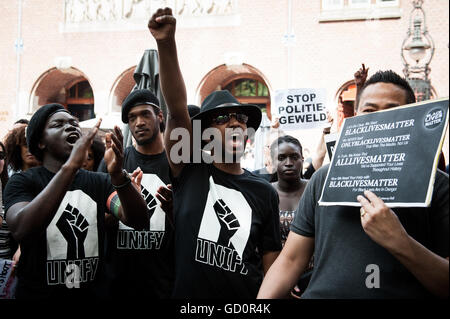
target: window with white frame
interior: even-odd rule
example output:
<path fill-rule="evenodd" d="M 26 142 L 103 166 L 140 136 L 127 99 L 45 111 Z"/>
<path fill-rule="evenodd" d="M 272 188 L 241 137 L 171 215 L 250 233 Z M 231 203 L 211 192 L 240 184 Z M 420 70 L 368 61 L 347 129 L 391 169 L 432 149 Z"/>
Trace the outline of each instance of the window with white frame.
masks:
<path fill-rule="evenodd" d="M 399 6 L 399 0 L 376 0 L 376 4 L 381 7 L 392 7 Z"/>
<path fill-rule="evenodd" d="M 378 19 L 393 19 L 401 17 L 401 12 L 399 0 L 321 0 L 321 11 L 319 19 L 320 22 L 345 21 L 352 21 L 373 19 L 374 15 Z"/>
<path fill-rule="evenodd" d="M 349 0 L 348 5 L 352 8 L 362 8 L 369 7 L 371 3 L 371 0 Z"/>
<path fill-rule="evenodd" d="M 322 9 L 326 10 L 330 10 L 343 8 L 344 4 L 344 0 L 322 0 Z"/>

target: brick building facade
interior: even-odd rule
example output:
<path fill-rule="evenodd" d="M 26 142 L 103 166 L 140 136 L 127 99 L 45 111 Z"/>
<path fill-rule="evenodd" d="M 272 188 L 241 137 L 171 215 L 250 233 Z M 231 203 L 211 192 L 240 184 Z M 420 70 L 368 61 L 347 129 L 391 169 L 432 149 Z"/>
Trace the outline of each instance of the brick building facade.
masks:
<path fill-rule="evenodd" d="M 189 103 L 199 105 L 204 97 L 214 89 L 223 88 L 241 79 L 251 79 L 265 86 L 258 101 L 270 107 L 271 94 L 277 89 L 310 87 L 327 88 L 328 108 L 337 113 L 338 97 L 362 62 L 370 68 L 369 75 L 380 69 L 391 69 L 402 75 L 401 46 L 408 30 L 410 13 L 413 7 L 410 0 L 177 0 L 103 0 L 91 1 L 67 0 L 12 0 L 0 2 L 0 10 L 2 14 L 0 45 L 1 74 L 0 79 L 0 137 L 4 135 L 15 120 L 30 117 L 39 106 L 49 102 L 72 103 L 86 117 L 111 115 L 120 111 L 120 104 L 134 84 L 132 74 L 145 49 L 153 49 L 157 46 L 146 28 L 148 19 L 156 8 L 167 5 L 173 7 L 178 19 L 177 37 L 180 63 L 187 87 Z M 426 0 L 423 5 L 427 18 L 428 30 L 434 41 L 436 49 L 431 64 L 430 79 L 437 97 L 449 96 L 449 50 L 448 46 L 449 12 L 449 0 Z M 319 131 L 296 132 L 307 149 L 314 150 Z M 448 161 L 448 137 L 444 147 Z M 86 82 L 91 91 L 86 91 Z"/>

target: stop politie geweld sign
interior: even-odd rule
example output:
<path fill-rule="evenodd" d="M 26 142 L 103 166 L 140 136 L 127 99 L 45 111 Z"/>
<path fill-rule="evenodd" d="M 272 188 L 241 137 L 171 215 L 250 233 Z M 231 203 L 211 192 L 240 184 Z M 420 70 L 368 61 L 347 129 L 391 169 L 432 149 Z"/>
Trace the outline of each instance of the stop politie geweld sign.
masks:
<path fill-rule="evenodd" d="M 329 126 L 327 119 L 326 100 L 326 89 L 303 88 L 305 89 L 290 89 L 276 90 L 274 97 L 274 107 L 272 107 L 272 116 L 277 117 L 280 124 L 280 129 L 285 130 L 291 130 L 310 129 L 321 128 Z"/>
<path fill-rule="evenodd" d="M 437 166 L 448 123 L 448 98 L 432 101 L 428 101 L 345 119 L 329 169 L 319 202 L 321 206 L 339 205 L 352 206 L 361 206 L 355 198 L 366 190 L 372 191 L 390 207 L 426 207 L 430 206 Z"/>

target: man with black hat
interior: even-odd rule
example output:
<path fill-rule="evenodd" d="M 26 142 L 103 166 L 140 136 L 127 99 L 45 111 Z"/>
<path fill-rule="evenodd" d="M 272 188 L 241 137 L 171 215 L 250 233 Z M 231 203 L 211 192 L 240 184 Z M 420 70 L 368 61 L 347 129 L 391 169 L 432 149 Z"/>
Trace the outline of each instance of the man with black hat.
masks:
<path fill-rule="evenodd" d="M 122 147 L 122 135 L 119 128 L 115 127 L 115 132 L 106 134 L 105 161 L 109 174 L 91 172 L 81 169 L 88 150 L 99 128 L 101 121 L 86 135 L 82 136 L 78 121 L 60 104 L 48 104 L 38 109 L 31 119 L 26 134 L 28 147 L 31 153 L 42 161 L 42 166 L 33 168 L 12 177 L 5 190 L 5 202 L 6 218 L 15 239 L 20 243 L 22 252 L 17 271 L 18 283 L 15 298 L 62 298 L 68 300 L 75 298 L 87 298 L 92 297 L 98 272 L 102 272 L 104 231 L 104 212 L 111 212 L 127 225 L 141 229 L 148 227 L 148 214 L 144 213 L 146 209 L 146 204 L 127 173 L 122 171 L 123 152 Z"/>
<path fill-rule="evenodd" d="M 264 274 L 278 254 L 281 248 L 278 209 L 278 195 L 270 184 L 241 168 L 239 160 L 245 150 L 246 130 L 257 130 L 261 119 L 261 112 L 257 106 L 240 104 L 228 91 L 219 91 L 211 93 L 202 103 L 201 112 L 192 118 L 192 124 L 186 107 L 187 102 L 185 85 L 179 67 L 174 36 L 176 23 L 170 8 L 158 10 L 149 21 L 149 28 L 158 45 L 160 68 L 160 78 L 165 99 L 168 106 L 168 118 L 165 139 L 166 150 L 170 153 L 169 162 L 173 176 L 175 225 L 176 229 L 175 244 L 176 259 L 175 266 L 175 283 L 173 297 L 178 298 L 255 298 Z M 212 164 L 198 162 L 199 158 L 205 158 L 201 150 L 190 146 L 190 140 L 184 145 L 185 140 L 173 140 L 174 136 L 185 131 L 191 134 L 193 145 L 200 145 L 201 141 L 195 140 L 202 130 L 204 136 L 214 137 L 207 146 L 215 146 L 211 150 Z M 179 158 L 191 158 L 175 151 L 179 143 L 183 144 L 180 151 L 190 150 L 194 163 L 181 162 Z M 198 123 L 202 124 L 199 130 Z"/>
<path fill-rule="evenodd" d="M 131 145 L 124 150 L 124 158 L 123 167 L 127 172 L 131 173 L 138 169 L 142 172 L 141 191 L 149 209 L 150 223 L 147 231 L 139 231 L 126 226 L 120 221 L 115 229 L 107 234 L 106 292 L 110 298 L 169 298 L 172 292 L 174 276 L 174 233 L 172 211 L 171 207 L 164 207 L 171 204 L 172 193 L 170 189 L 169 166 L 164 147 L 162 133 L 164 128 L 163 115 L 158 98 L 148 89 L 139 89 L 131 92 L 124 101 L 122 105 L 122 121 L 128 124 L 132 135 L 136 142 L 136 146 Z M 106 167 L 102 161 L 98 171 L 106 171 Z M 123 294 L 128 286 L 134 288 Z"/>

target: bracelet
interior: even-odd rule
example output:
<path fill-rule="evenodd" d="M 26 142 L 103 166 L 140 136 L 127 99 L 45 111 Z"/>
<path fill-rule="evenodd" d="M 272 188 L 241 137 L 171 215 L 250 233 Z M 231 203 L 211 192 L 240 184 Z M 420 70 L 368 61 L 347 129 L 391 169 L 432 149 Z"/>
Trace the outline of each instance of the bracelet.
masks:
<path fill-rule="evenodd" d="M 111 183 L 112 185 L 116 190 L 119 189 L 126 187 L 127 185 L 131 183 L 131 180 L 127 172 L 126 171 L 126 170 L 121 171 L 125 174 L 127 181 L 124 183 L 120 185 L 115 185 Z"/>

